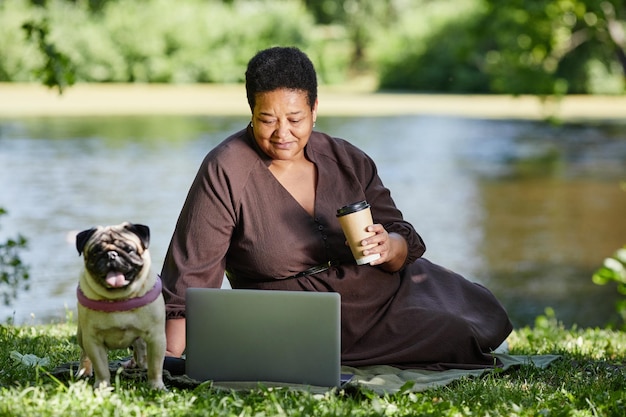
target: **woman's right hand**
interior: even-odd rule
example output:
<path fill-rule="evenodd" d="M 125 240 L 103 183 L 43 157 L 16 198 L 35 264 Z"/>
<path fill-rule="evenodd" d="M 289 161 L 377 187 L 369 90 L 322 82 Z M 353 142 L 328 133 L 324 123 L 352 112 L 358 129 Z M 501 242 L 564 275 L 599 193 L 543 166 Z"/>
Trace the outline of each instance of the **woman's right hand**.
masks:
<path fill-rule="evenodd" d="M 400 235 L 396 233 L 388 233 L 380 223 L 368 226 L 367 231 L 376 234 L 362 241 L 361 245 L 366 246 L 374 244 L 377 245 L 362 252 L 365 256 L 378 253 L 381 257 L 369 263 L 373 266 L 379 265 L 385 270 L 389 272 L 395 272 L 403 267 L 408 253 L 408 246 L 406 240 Z"/>

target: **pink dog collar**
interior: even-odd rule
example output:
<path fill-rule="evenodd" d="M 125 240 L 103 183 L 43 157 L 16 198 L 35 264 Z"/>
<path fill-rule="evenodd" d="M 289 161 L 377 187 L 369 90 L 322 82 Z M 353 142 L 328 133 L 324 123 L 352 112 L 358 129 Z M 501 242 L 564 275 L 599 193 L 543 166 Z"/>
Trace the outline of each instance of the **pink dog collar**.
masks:
<path fill-rule="evenodd" d="M 143 296 L 134 298 L 116 301 L 106 300 L 94 300 L 87 298 L 80 288 L 80 286 L 77 287 L 77 298 L 80 305 L 92 310 L 106 312 L 117 312 L 133 310 L 147 305 L 156 300 L 162 291 L 162 283 L 160 277 L 157 277 L 154 287 L 145 294 Z"/>

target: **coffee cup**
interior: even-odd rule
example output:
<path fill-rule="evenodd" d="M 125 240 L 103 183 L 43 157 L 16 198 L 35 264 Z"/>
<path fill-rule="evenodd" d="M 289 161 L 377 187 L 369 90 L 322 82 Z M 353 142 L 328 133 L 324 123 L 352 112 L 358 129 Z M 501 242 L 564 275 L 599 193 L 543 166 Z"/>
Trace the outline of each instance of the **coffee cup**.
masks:
<path fill-rule="evenodd" d="M 360 265 L 366 264 L 379 258 L 380 254 L 373 254 L 365 256 L 362 252 L 377 245 L 375 244 L 364 246 L 361 245 L 362 240 L 375 235 L 375 233 L 366 231 L 367 227 L 373 224 L 370 206 L 365 200 L 347 205 L 338 209 L 336 215 L 346 238 L 356 263 Z"/>

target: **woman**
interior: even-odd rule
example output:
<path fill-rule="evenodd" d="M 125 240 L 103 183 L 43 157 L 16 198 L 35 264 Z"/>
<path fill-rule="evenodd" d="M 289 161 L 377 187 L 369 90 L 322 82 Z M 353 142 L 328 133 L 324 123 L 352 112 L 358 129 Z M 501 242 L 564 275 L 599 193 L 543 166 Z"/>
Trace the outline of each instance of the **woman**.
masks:
<path fill-rule="evenodd" d="M 342 364 L 353 366 L 380 364 L 430 369 L 493 367 L 494 359 L 489 353 L 505 340 L 512 328 L 504 309 L 488 290 L 422 258 L 425 248 L 423 241 L 410 224 L 404 220 L 378 175 L 374 162 L 363 152 L 346 141 L 313 131 L 318 109 L 316 72 L 309 58 L 296 48 L 275 47 L 260 52 L 250 60 L 246 73 L 246 90 L 252 118 L 248 126 L 223 141 L 206 156 L 191 187 L 177 223 L 162 269 L 168 321 L 166 326 L 168 355 L 179 357 L 185 348 L 185 290 L 189 287 L 220 287 L 225 272 L 233 288 L 339 292 L 342 300 Z M 336 217 L 337 208 L 362 200 L 369 201 L 375 225 L 368 227 L 373 234 L 362 245 L 377 244 L 364 255 L 379 253 L 381 257 L 367 265 L 356 265 Z"/>

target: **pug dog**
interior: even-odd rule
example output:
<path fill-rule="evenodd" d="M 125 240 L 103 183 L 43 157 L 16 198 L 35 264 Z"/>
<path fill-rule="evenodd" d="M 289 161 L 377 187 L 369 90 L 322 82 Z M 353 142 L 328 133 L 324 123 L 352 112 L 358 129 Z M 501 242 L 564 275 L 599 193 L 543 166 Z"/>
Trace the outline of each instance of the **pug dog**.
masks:
<path fill-rule="evenodd" d="M 148 250 L 150 231 L 146 225 L 126 223 L 116 225 L 95 227 L 78 233 L 76 237 L 76 248 L 84 260 L 84 269 L 80 277 L 77 292 L 78 331 L 77 340 L 82 352 L 77 376 L 91 376 L 95 373 L 95 388 L 110 386 L 110 372 L 108 362 L 108 350 L 133 347 L 133 358 L 128 366 L 137 366 L 148 370 L 148 382 L 154 389 L 165 389 L 162 376 L 166 342 L 165 335 L 165 308 L 160 278 L 150 272 L 151 258 Z"/>

